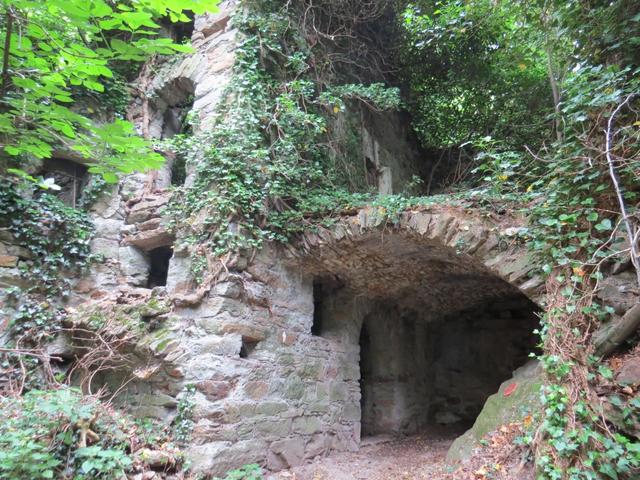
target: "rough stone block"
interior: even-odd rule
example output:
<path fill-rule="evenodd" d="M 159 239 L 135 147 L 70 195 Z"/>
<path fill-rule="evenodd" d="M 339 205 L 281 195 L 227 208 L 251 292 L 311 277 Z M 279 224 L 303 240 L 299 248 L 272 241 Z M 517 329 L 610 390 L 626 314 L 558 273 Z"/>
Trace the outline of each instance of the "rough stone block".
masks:
<path fill-rule="evenodd" d="M 128 246 L 119 248 L 119 259 L 123 274 L 129 278 L 129 283 L 135 286 L 146 286 L 149 272 L 149 262 L 145 255 L 139 250 L 134 247 Z"/>
<path fill-rule="evenodd" d="M 168 203 L 168 197 L 152 197 L 138 203 L 133 206 L 130 210 L 127 217 L 127 224 L 135 224 L 144 222 L 158 215 L 158 209 L 162 207 Z"/>
<path fill-rule="evenodd" d="M 301 399 L 305 392 L 305 385 L 299 376 L 294 375 L 290 375 L 286 380 L 285 389 L 284 393 L 286 398 L 297 400 Z"/>
<path fill-rule="evenodd" d="M 346 383 L 339 382 L 331 383 L 330 392 L 330 399 L 333 401 L 344 401 L 348 399 L 348 388 Z"/>
<path fill-rule="evenodd" d="M 195 343 L 200 352 L 212 354 L 237 357 L 240 352 L 242 344 L 242 339 L 240 335 L 230 335 L 218 336 L 210 335 Z"/>
<path fill-rule="evenodd" d="M 196 389 L 203 393 L 208 400 L 212 401 L 216 401 L 227 397 L 233 387 L 232 383 L 227 381 L 220 381 L 204 380 L 196 384 Z"/>
<path fill-rule="evenodd" d="M 224 323 L 219 329 L 219 334 L 240 334 L 245 341 L 254 342 L 258 342 L 264 340 L 266 337 L 266 329 L 241 323 Z"/>
<path fill-rule="evenodd" d="M 113 240 L 100 238 L 95 238 L 91 241 L 90 245 L 92 253 L 97 254 L 103 255 L 106 259 L 118 259 L 119 253 L 120 244 L 117 240 Z"/>
<path fill-rule="evenodd" d="M 217 461 L 232 444 L 231 442 L 217 441 L 200 445 L 196 445 L 189 448 L 188 455 L 194 472 L 212 473 L 216 466 Z M 222 474 L 226 472 L 216 472 Z"/>
<path fill-rule="evenodd" d="M 291 430 L 291 426 L 292 422 L 291 419 L 274 419 L 276 420 L 265 421 L 261 421 L 255 425 L 255 432 L 264 436 L 268 439 L 279 439 L 287 437 Z"/>
<path fill-rule="evenodd" d="M 126 237 L 125 242 L 130 245 L 136 246 L 142 250 L 147 251 L 164 246 L 169 246 L 174 242 L 175 236 L 163 227 L 160 227 L 153 230 L 142 231 Z"/>
<path fill-rule="evenodd" d="M 289 411 L 289 406 L 286 402 L 280 401 L 272 401 L 268 402 L 262 402 L 258 404 L 254 405 L 254 413 L 269 416 L 276 416 L 280 415 L 285 416 L 285 412 Z"/>
<path fill-rule="evenodd" d="M 331 439 L 329 435 L 324 433 L 314 434 L 305 447 L 305 458 L 313 458 L 319 455 L 325 455 L 330 448 L 331 443 Z"/>
<path fill-rule="evenodd" d="M 251 381 L 244 385 L 244 390 L 245 394 L 250 398 L 254 400 L 258 400 L 264 398 L 268 392 L 269 386 L 266 382 L 262 381 Z"/>
<path fill-rule="evenodd" d="M 17 256 L 7 255 L 0 255 L 0 267 L 5 268 L 9 268 L 16 267 L 18 263 L 18 259 L 19 260 Z"/>
<path fill-rule="evenodd" d="M 319 417 L 313 416 L 305 416 L 293 419 L 293 432 L 305 435 L 312 434 L 321 431 L 322 425 Z"/>
<path fill-rule="evenodd" d="M 113 219 L 107 219 L 99 217 L 95 217 L 93 221 L 95 228 L 95 237 L 102 238 L 119 241 L 121 231 L 122 221 Z"/>
<path fill-rule="evenodd" d="M 361 415 L 361 409 L 359 405 L 349 404 L 344 406 L 341 418 L 344 421 L 349 422 L 360 421 Z"/>
<path fill-rule="evenodd" d="M 292 439 L 287 439 L 274 442 L 270 445 L 270 450 L 267 459 L 267 467 L 273 470 L 279 470 L 285 468 L 298 466 L 302 464 L 304 460 L 304 442 L 300 439 L 294 438 Z"/>

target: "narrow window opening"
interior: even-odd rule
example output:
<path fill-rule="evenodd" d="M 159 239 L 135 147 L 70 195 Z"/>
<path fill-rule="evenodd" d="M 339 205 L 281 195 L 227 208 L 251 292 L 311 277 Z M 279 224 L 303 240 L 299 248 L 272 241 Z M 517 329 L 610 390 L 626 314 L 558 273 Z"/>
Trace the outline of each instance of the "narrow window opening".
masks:
<path fill-rule="evenodd" d="M 83 190 L 86 186 L 89 178 L 87 167 L 69 160 L 58 158 L 46 159 L 38 175 L 46 179 L 53 179 L 56 185 L 60 186 L 60 190 L 47 190 L 47 193 L 57 197 L 67 205 L 75 208 L 77 205 Z"/>
<path fill-rule="evenodd" d="M 150 264 L 149 275 L 147 285 L 148 288 L 152 288 L 160 286 L 166 286 L 170 260 L 173 254 L 173 249 L 169 246 L 164 246 L 151 250 L 149 253 L 149 266 Z"/>
<path fill-rule="evenodd" d="M 367 422 L 371 415 L 365 412 L 369 400 L 368 395 L 366 382 L 370 377 L 370 356 L 371 342 L 368 330 L 365 324 L 363 325 L 361 330 L 359 342 L 360 348 L 360 376 L 359 383 L 360 391 L 361 431 L 361 436 L 366 436 L 369 432 L 369 426 Z"/>
<path fill-rule="evenodd" d="M 323 283 L 319 280 L 315 280 L 313 284 L 313 299 L 314 303 L 313 320 L 311 331 L 312 335 L 317 336 L 321 336 L 323 332 Z"/>
<path fill-rule="evenodd" d="M 246 359 L 252 354 L 256 347 L 259 342 L 253 339 L 242 336 L 242 344 L 239 355 L 240 357 Z"/>
<path fill-rule="evenodd" d="M 171 185 L 176 186 L 181 186 L 185 184 L 187 174 L 186 165 L 186 157 L 181 154 L 177 154 L 173 160 L 171 164 Z"/>
<path fill-rule="evenodd" d="M 366 178 L 366 182 L 368 186 L 374 187 L 378 188 L 379 170 L 375 163 L 369 157 L 365 157 Z"/>
<path fill-rule="evenodd" d="M 170 139 L 177 136 L 189 137 L 193 132 L 193 127 L 189 115 L 193 108 L 195 87 L 194 83 L 186 77 L 179 77 L 170 82 L 159 94 L 158 111 L 157 115 L 158 133 L 161 139 Z M 179 186 L 184 185 L 187 175 L 187 155 L 178 147 L 176 152 L 167 154 L 167 185 Z"/>
<path fill-rule="evenodd" d="M 193 12 L 188 12 L 185 14 L 189 17 L 189 21 L 183 22 L 173 22 L 167 17 L 163 18 L 160 22 L 164 35 L 172 39 L 175 43 L 182 44 L 191 44 L 191 40 L 195 27 L 194 16 Z"/>

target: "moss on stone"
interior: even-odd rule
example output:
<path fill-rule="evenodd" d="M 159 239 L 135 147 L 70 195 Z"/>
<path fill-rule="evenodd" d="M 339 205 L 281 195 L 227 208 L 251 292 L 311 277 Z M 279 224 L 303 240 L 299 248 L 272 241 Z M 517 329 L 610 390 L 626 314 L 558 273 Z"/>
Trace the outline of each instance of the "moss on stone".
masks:
<path fill-rule="evenodd" d="M 454 441 L 447 454 L 447 460 L 451 462 L 458 461 L 463 461 L 469 458 L 484 436 L 493 431 L 503 424 L 521 421 L 527 414 L 540 407 L 540 388 L 542 384 L 542 371 L 537 362 L 532 361 L 515 371 L 512 378 L 502 383 L 497 393 L 489 397 L 471 429 Z M 511 394 L 505 396 L 505 390 L 512 387 L 513 383 L 517 386 Z"/>

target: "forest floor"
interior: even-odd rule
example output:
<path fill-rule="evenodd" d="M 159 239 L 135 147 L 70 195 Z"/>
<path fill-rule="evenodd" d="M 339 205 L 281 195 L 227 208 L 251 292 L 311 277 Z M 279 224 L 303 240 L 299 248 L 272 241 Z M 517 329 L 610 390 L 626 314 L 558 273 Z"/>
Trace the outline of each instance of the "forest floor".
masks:
<path fill-rule="evenodd" d="M 312 463 L 274 474 L 269 480 L 420 480 L 437 478 L 452 468 L 445 464 L 446 452 L 456 436 L 438 435 L 419 435 L 401 438 L 383 437 L 373 437 L 363 440 L 359 452 L 334 453 L 327 457 L 317 459 Z"/>
<path fill-rule="evenodd" d="M 446 459 L 447 450 L 460 432 L 443 432 L 426 433 L 405 437 L 393 437 L 385 436 L 364 438 L 358 452 L 334 452 L 330 456 L 316 459 L 308 464 L 273 474 L 266 480 L 489 480 L 489 478 L 504 480 L 522 480 L 533 478 L 532 468 L 507 463 L 497 471 L 483 467 L 489 463 L 495 466 L 492 454 L 476 458 L 464 466 L 447 464 Z M 496 451 L 503 451 L 507 445 L 512 443 L 512 435 L 501 435 L 505 441 L 502 445 L 495 444 Z"/>

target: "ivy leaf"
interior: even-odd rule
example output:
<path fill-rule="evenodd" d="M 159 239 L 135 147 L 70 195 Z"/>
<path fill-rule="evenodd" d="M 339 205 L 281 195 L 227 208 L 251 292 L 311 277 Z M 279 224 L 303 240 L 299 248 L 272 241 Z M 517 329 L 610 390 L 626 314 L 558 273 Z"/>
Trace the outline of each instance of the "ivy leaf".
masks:
<path fill-rule="evenodd" d="M 609 463 L 605 463 L 599 466 L 599 472 L 604 474 L 608 476 L 610 478 L 616 480 L 619 478 L 615 468 L 610 464 Z"/>
<path fill-rule="evenodd" d="M 610 219 L 603 219 L 600 223 L 596 224 L 594 228 L 599 231 L 608 231 L 612 229 L 612 223 Z"/>

